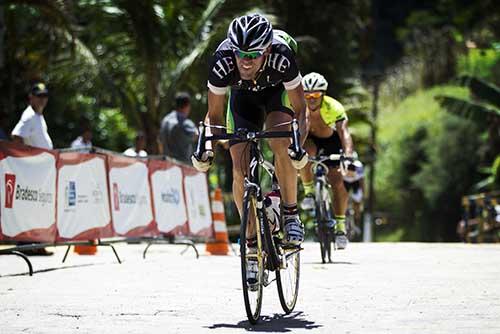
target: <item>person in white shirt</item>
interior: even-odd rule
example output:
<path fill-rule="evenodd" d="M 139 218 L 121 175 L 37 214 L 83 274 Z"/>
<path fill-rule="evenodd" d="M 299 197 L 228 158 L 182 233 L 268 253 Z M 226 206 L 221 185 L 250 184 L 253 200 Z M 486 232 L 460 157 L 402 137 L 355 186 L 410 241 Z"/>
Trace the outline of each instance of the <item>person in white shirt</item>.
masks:
<path fill-rule="evenodd" d="M 148 155 L 146 151 L 145 150 L 144 151 L 146 142 L 145 140 L 145 136 L 142 132 L 138 132 L 135 139 L 135 146 L 133 147 L 128 148 L 123 154 L 127 156 L 134 157 L 147 157 Z"/>
<path fill-rule="evenodd" d="M 47 126 L 44 118 L 43 113 L 48 101 L 48 90 L 45 84 L 41 82 L 37 82 L 32 87 L 28 97 L 29 105 L 24 111 L 19 121 L 12 131 L 11 134 L 13 141 L 22 144 L 45 149 L 53 149 L 53 144 L 47 130 Z M 37 249 L 26 249 L 21 251 L 26 255 L 33 255 L 42 256 L 53 255 L 53 252 L 48 251 L 44 248 Z M 32 242 L 18 242 L 17 245 L 23 245 Z"/>
<path fill-rule="evenodd" d="M 32 86 L 30 93 L 28 97 L 29 101 L 29 106 L 24 111 L 19 121 L 11 133 L 13 141 L 19 143 L 45 149 L 53 149 L 53 144 L 47 130 L 47 125 L 44 118 L 43 113 L 48 101 L 48 90 L 45 84 L 40 81 Z"/>
<path fill-rule="evenodd" d="M 84 125 L 82 127 L 82 131 L 81 136 L 78 136 L 71 144 L 71 148 L 74 149 L 86 149 L 90 150 L 92 147 L 92 131 L 90 125 L 85 122 L 84 121 Z"/>

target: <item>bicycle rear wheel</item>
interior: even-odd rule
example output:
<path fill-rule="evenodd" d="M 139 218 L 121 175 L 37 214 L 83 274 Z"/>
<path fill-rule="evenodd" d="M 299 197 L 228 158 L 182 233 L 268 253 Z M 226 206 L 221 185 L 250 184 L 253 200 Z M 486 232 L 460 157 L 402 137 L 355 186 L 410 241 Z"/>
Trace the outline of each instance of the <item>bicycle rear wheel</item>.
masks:
<path fill-rule="evenodd" d="M 327 221 L 329 218 L 329 209 L 327 207 L 323 192 L 328 191 L 321 182 L 317 182 L 315 188 L 316 219 L 318 239 L 319 239 L 322 263 L 325 263 L 327 258 L 330 263 L 331 261 L 331 240 L 332 242 L 331 234 L 327 225 Z"/>
<path fill-rule="evenodd" d="M 246 240 L 250 237 L 247 232 L 250 221 L 253 220 L 257 223 L 256 197 L 253 191 L 246 189 L 243 201 L 243 212 L 241 220 L 240 235 L 240 245 L 241 267 L 243 293 L 246 312 L 250 323 L 255 324 L 259 319 L 261 310 L 263 293 L 264 255 L 262 251 L 262 242 L 260 233 L 257 233 L 257 245 L 256 250 L 249 251 Z M 257 267 L 257 272 L 256 279 L 249 282 L 247 278 L 247 270 L 249 266 Z M 255 230 L 259 230 L 257 224 Z"/>
<path fill-rule="evenodd" d="M 276 275 L 279 299 L 283 309 L 286 314 L 291 313 L 295 307 L 297 300 L 299 288 L 300 270 L 300 248 L 284 248 L 282 254 L 285 259 L 284 263 L 286 267 L 276 270 Z"/>

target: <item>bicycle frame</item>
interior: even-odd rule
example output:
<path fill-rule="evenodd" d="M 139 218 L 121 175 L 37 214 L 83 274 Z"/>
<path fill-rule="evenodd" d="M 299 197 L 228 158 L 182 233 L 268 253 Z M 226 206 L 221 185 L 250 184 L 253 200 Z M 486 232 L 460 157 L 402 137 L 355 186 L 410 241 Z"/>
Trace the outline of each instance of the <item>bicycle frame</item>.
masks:
<path fill-rule="evenodd" d="M 197 148 L 194 155 L 200 157 L 207 141 L 224 140 L 235 140 L 241 142 L 247 142 L 250 146 L 250 160 L 248 173 L 245 177 L 244 182 L 244 191 L 255 192 L 256 198 L 256 207 L 257 217 L 255 217 L 255 230 L 257 233 L 258 242 L 263 246 L 262 249 L 269 257 L 268 269 L 273 271 L 282 266 L 286 266 L 286 258 L 280 259 L 270 228 L 264 208 L 264 200 L 260 184 L 259 170 L 258 166 L 263 167 L 266 172 L 272 177 L 274 176 L 274 166 L 262 158 L 259 147 L 258 139 L 283 138 L 287 137 L 292 139 L 292 146 L 296 152 L 300 152 L 300 136 L 297 119 L 293 119 L 292 121 L 279 124 L 274 127 L 292 124 L 292 131 L 273 131 L 253 132 L 243 129 L 238 129 L 235 133 L 229 134 L 215 134 L 208 137 L 205 136 L 207 126 L 201 121 L 199 125 L 199 135 Z M 223 126 L 208 126 L 212 128 L 225 129 Z M 280 225 L 281 230 L 283 230 L 283 223 L 281 218 Z M 294 252 L 286 254 L 286 257 L 293 255 Z M 271 240 L 266 243 L 265 240 Z M 246 242 L 241 240 L 239 242 Z"/>

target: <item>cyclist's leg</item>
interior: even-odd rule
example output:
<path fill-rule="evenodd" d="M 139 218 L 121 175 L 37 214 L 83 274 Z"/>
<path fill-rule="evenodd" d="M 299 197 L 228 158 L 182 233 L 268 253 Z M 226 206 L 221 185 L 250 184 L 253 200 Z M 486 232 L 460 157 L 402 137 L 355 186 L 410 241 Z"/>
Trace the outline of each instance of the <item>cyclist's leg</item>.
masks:
<path fill-rule="evenodd" d="M 345 217 L 347 206 L 348 194 L 344 186 L 343 178 L 338 168 L 339 166 L 339 162 L 327 162 L 326 163 L 329 169 L 328 179 L 334 194 L 333 198 L 334 218 L 336 222 L 335 227 L 335 242 L 338 249 L 344 249 L 347 245 L 348 241 L 346 236 Z M 318 149 L 323 149 L 325 154 L 339 154 L 342 147 L 340 139 L 335 131 L 329 138 L 322 138 L 318 140 Z"/>
<path fill-rule="evenodd" d="M 274 154 L 276 174 L 281 191 L 283 203 L 283 207 L 286 237 L 289 243 L 297 244 L 303 241 L 304 232 L 302 224 L 298 215 L 297 200 L 297 172 L 293 166 L 288 155 L 288 148 L 291 142 L 289 138 L 276 138 L 269 140 L 269 145 Z M 267 114 L 266 121 L 266 129 L 278 124 L 292 120 L 293 112 L 290 105 L 287 94 L 283 87 L 278 86 L 266 90 L 266 110 Z M 283 131 L 290 130 L 290 125 L 274 128 L 273 131 Z"/>
<path fill-rule="evenodd" d="M 228 128 L 228 132 L 233 132 L 239 128 L 245 128 L 254 131 L 260 130 L 264 121 L 265 115 L 264 109 L 258 105 L 258 100 L 252 92 L 239 90 L 232 90 L 228 100 L 228 105 L 226 113 L 226 125 Z M 244 187 L 244 176 L 248 175 L 249 157 L 249 146 L 245 143 L 240 143 L 230 142 L 230 151 L 233 167 L 233 198 L 241 218 L 242 210 L 242 206 Z M 249 227 L 249 235 L 255 235 L 254 227 L 252 218 Z"/>
<path fill-rule="evenodd" d="M 244 143 L 238 143 L 230 146 L 230 153 L 232 161 L 233 167 L 233 183 L 232 187 L 233 193 L 233 198 L 241 218 L 242 210 L 242 206 L 244 187 L 244 177 L 248 171 L 249 151 L 248 146 Z M 251 230 L 249 234 L 253 236 L 255 231 Z M 253 225 L 249 224 L 251 228 L 252 230 Z"/>
<path fill-rule="evenodd" d="M 348 193 L 345 188 L 342 175 L 338 169 L 339 168 L 330 168 L 328 176 L 329 181 L 332 187 L 334 194 L 334 209 L 336 218 L 341 217 L 345 218 L 345 213 L 347 209 L 348 203 Z M 345 227 L 341 226 L 341 224 L 338 224 L 341 230 L 345 230 Z"/>
<path fill-rule="evenodd" d="M 314 199 L 313 201 L 314 191 L 314 177 L 313 172 L 311 168 L 313 163 L 309 162 L 304 168 L 300 170 L 300 175 L 304 189 L 304 193 L 305 197 L 301 204 L 301 208 L 305 210 L 313 209 L 314 205 Z M 310 156 L 316 156 L 317 152 L 317 147 L 313 140 L 309 138 L 305 141 L 304 148 L 309 155 Z"/>
<path fill-rule="evenodd" d="M 286 138 L 269 139 L 269 145 L 274 155 L 276 172 L 279 184 L 281 189 L 282 199 L 286 204 L 296 204 L 297 196 L 297 173 L 291 162 L 291 161 L 288 155 L 288 148 L 290 144 L 290 139 Z M 266 123 L 266 128 L 269 128 L 277 124 L 289 121 L 293 118 L 290 115 L 282 112 L 272 112 L 267 116 Z M 281 131 L 285 131 L 290 130 L 290 125 L 279 127 L 272 130 Z"/>
<path fill-rule="evenodd" d="M 352 205 L 354 212 L 354 221 L 357 227 L 361 226 L 362 213 L 363 207 L 363 193 L 361 189 L 358 184 L 357 189 L 352 192 L 351 197 L 352 201 Z"/>

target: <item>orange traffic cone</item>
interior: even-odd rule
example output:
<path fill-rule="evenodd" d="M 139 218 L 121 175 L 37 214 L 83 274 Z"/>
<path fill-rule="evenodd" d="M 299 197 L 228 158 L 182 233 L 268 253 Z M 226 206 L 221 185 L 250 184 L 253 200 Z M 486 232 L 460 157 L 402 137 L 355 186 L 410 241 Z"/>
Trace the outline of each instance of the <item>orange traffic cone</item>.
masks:
<path fill-rule="evenodd" d="M 229 243 L 228 233 L 225 220 L 224 208 L 222 195 L 222 191 L 220 188 L 216 188 L 213 195 L 212 204 L 212 213 L 215 235 L 215 240 L 211 240 L 207 241 L 206 246 L 206 251 L 212 255 L 228 255 L 229 251 L 228 243 Z"/>
<path fill-rule="evenodd" d="M 80 255 L 95 255 L 97 251 L 97 247 L 95 244 L 96 243 L 95 240 L 88 240 L 91 241 L 94 243 L 93 245 L 75 245 L 74 248 L 74 252 Z"/>

